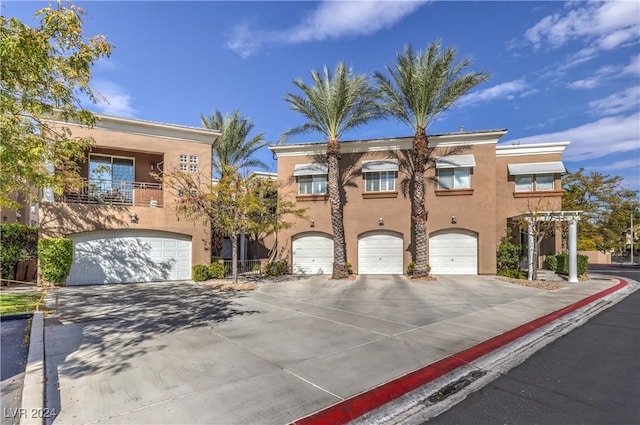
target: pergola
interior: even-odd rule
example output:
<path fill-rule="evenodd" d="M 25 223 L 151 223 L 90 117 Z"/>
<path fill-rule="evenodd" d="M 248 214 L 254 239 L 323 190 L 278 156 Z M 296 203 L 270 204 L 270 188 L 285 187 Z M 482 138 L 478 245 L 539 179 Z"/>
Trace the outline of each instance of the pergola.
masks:
<path fill-rule="evenodd" d="M 534 237 L 534 227 L 536 222 L 546 222 L 550 221 L 557 222 L 569 222 L 568 233 L 569 276 L 568 282 L 578 283 L 577 268 L 577 223 L 580 218 L 581 211 L 542 211 L 540 212 L 526 212 L 510 218 L 514 219 L 519 218 L 523 220 L 527 223 L 528 246 L 528 280 L 533 279 L 534 246 L 535 242 Z"/>

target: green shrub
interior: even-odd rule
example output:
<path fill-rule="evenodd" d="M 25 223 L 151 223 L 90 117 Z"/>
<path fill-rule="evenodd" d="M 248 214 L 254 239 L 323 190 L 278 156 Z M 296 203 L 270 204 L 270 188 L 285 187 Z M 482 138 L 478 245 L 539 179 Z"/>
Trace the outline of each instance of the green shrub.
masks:
<path fill-rule="evenodd" d="M 554 255 L 550 255 L 545 258 L 545 268 L 549 270 L 556 271 L 558 270 L 558 260 L 556 256 Z"/>
<path fill-rule="evenodd" d="M 223 279 L 228 270 L 223 264 L 216 262 L 211 264 L 208 268 L 208 278 L 213 279 L 213 278 L 218 279 Z"/>
<path fill-rule="evenodd" d="M 413 261 L 411 261 L 407 267 L 407 275 L 412 275 L 414 273 L 415 267 L 415 262 Z"/>
<path fill-rule="evenodd" d="M 42 278 L 45 283 L 51 283 L 59 285 L 64 283 L 70 272 L 73 256 L 73 244 L 70 239 L 62 238 L 47 238 L 38 240 L 38 253 Z"/>
<path fill-rule="evenodd" d="M 38 228 L 25 226 L 19 223 L 2 223 L 0 226 L 0 275 L 11 280 L 11 273 L 20 261 L 38 257 Z"/>
<path fill-rule="evenodd" d="M 345 262 L 345 266 L 348 272 L 348 273 L 352 273 L 352 265 L 349 261 Z"/>
<path fill-rule="evenodd" d="M 563 253 L 555 256 L 557 259 L 557 272 L 565 274 L 569 274 L 569 257 L 567 253 Z M 583 276 L 587 274 L 588 268 L 588 256 L 577 254 L 577 272 L 578 276 Z"/>
<path fill-rule="evenodd" d="M 523 271 L 519 269 L 503 269 L 497 271 L 497 275 L 500 276 L 517 279 L 525 279 L 529 276 L 526 275 L 528 274 Z"/>
<path fill-rule="evenodd" d="M 411 261 L 407 267 L 407 275 L 413 275 L 415 272 L 415 262 L 413 261 Z M 431 267 L 428 263 L 426 266 L 427 273 L 428 275 L 431 271 Z"/>
<path fill-rule="evenodd" d="M 519 270 L 522 257 L 521 256 L 521 248 L 512 242 L 511 228 L 507 228 L 505 236 L 502 237 L 496 252 L 497 268 L 498 272 L 510 270 Z M 498 273 L 498 275 L 504 276 L 503 275 Z"/>
<path fill-rule="evenodd" d="M 208 279 L 208 267 L 204 265 L 194 265 L 192 268 L 192 280 L 196 282 L 199 282 L 204 281 Z"/>
<path fill-rule="evenodd" d="M 277 260 L 279 261 L 274 261 L 267 264 L 265 271 L 267 275 L 272 276 L 280 276 L 284 275 L 288 273 L 288 265 L 286 260 Z"/>

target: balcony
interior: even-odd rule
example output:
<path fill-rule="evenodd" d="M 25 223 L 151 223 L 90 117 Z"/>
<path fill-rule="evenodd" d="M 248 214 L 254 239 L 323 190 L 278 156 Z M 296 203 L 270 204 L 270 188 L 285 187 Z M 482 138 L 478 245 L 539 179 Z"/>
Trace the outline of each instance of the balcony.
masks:
<path fill-rule="evenodd" d="M 154 208 L 163 206 L 163 193 L 162 184 L 157 183 L 121 181 L 116 181 L 97 179 L 82 179 L 81 183 L 78 187 L 70 188 L 64 192 L 62 196 L 56 196 L 56 201 L 66 203 L 99 204 L 125 206 L 146 206 Z"/>

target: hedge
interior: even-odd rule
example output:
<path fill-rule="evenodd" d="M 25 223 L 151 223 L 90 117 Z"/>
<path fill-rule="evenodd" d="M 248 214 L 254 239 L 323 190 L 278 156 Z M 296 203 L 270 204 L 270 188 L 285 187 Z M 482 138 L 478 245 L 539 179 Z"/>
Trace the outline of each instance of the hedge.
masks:
<path fill-rule="evenodd" d="M 38 228 L 25 226 L 19 223 L 2 223 L 0 226 L 0 275 L 5 278 L 12 279 L 12 273 L 17 265 L 20 261 L 38 257 Z"/>
<path fill-rule="evenodd" d="M 73 256 L 73 244 L 70 239 L 62 238 L 47 238 L 38 240 L 38 252 L 40 265 L 40 269 L 42 278 L 45 283 L 51 283 L 59 285 L 64 283 L 70 272 Z"/>
<path fill-rule="evenodd" d="M 563 253 L 553 256 L 548 256 L 545 261 L 545 265 L 548 269 L 564 274 L 569 274 L 569 257 L 567 253 Z M 588 256 L 579 254 L 577 256 L 577 272 L 578 276 L 583 276 L 587 274 L 588 268 Z"/>

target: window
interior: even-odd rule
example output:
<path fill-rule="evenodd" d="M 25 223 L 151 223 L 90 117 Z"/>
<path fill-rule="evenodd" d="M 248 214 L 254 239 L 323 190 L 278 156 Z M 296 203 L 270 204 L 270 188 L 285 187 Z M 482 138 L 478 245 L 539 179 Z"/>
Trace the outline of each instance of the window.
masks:
<path fill-rule="evenodd" d="M 459 189 L 467 189 L 471 187 L 470 180 L 471 168 L 441 168 L 436 171 L 438 171 L 438 189 L 444 190 Z"/>
<path fill-rule="evenodd" d="M 540 175 L 517 175 L 515 178 L 515 188 L 516 192 L 537 191 L 550 191 L 554 190 L 554 174 L 542 174 Z"/>
<path fill-rule="evenodd" d="M 301 195 L 321 195 L 326 194 L 326 175 L 303 175 L 298 177 L 298 193 Z"/>
<path fill-rule="evenodd" d="M 184 171 L 197 172 L 198 170 L 198 156 L 192 155 L 181 154 L 179 157 L 180 161 L 179 167 L 180 171 Z"/>
<path fill-rule="evenodd" d="M 193 172 L 197 172 L 198 170 L 198 157 L 196 156 L 191 155 L 190 157 L 189 155 L 189 171 Z"/>
<path fill-rule="evenodd" d="M 545 174 L 543 175 L 537 175 L 535 181 L 537 191 L 546 191 L 554 189 L 554 174 Z"/>
<path fill-rule="evenodd" d="M 368 172 L 364 173 L 365 183 L 365 192 L 380 192 L 395 191 L 395 171 L 384 171 L 380 172 Z"/>
<path fill-rule="evenodd" d="M 103 155 L 95 155 L 91 154 L 89 158 L 89 179 L 90 195 L 96 198 L 101 198 L 106 201 L 116 202 L 133 203 L 134 164 L 133 158 L 114 157 Z"/>
<path fill-rule="evenodd" d="M 519 175 L 515 177 L 515 188 L 516 192 L 531 191 L 533 191 L 533 177 L 530 175 Z"/>

